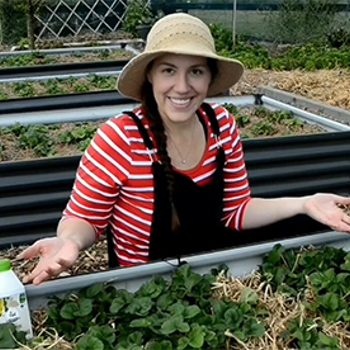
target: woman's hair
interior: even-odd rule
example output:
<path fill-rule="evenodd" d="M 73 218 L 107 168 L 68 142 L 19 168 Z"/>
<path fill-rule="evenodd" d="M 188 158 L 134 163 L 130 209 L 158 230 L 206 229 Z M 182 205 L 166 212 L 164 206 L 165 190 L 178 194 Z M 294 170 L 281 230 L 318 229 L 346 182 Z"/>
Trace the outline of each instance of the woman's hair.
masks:
<path fill-rule="evenodd" d="M 150 129 L 154 136 L 157 145 L 159 157 L 164 168 L 172 211 L 172 230 L 175 231 L 180 227 L 180 221 L 174 203 L 174 175 L 170 158 L 167 151 L 167 139 L 163 122 L 160 116 L 158 108 L 153 92 L 152 84 L 146 78 L 146 80 L 142 87 L 142 93 L 141 104 L 145 111 L 145 116 L 150 124 Z M 217 65 L 215 59 L 208 59 L 207 63 L 211 73 L 211 80 L 213 80 L 217 74 Z M 151 69 L 152 61 L 147 68 L 147 72 Z"/>

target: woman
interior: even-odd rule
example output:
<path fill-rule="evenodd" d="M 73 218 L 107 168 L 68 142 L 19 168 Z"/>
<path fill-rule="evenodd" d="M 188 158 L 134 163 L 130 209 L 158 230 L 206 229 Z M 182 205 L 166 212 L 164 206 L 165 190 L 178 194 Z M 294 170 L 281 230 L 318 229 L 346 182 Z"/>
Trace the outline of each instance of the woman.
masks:
<path fill-rule="evenodd" d="M 240 79 L 244 68 L 239 61 L 218 56 L 215 51 L 215 45 L 209 29 L 200 19 L 181 13 L 166 16 L 159 20 L 150 31 L 144 52 L 131 60 L 124 68 L 118 80 L 118 90 L 124 95 L 141 102 L 141 107 L 111 119 L 100 128 L 81 160 L 71 196 L 57 230 L 57 237 L 40 240 L 23 252 L 20 257 L 30 259 L 41 254 L 40 262 L 25 281 L 37 284 L 61 272 L 74 264 L 80 251 L 92 245 L 97 237 L 108 230 L 112 239 L 116 263 L 122 266 L 131 266 L 154 260 L 211 249 L 220 246 L 216 241 L 220 241 L 229 230 L 232 236 L 238 233 L 232 232 L 262 227 L 299 214 L 303 214 L 337 231 L 350 232 L 350 218 L 339 208 L 339 204 L 350 204 L 350 199 L 330 194 L 319 194 L 309 197 L 269 199 L 251 198 L 240 138 L 234 119 L 225 109 L 215 104 L 210 105 L 203 103 L 204 98 L 217 95 L 233 86 Z"/>

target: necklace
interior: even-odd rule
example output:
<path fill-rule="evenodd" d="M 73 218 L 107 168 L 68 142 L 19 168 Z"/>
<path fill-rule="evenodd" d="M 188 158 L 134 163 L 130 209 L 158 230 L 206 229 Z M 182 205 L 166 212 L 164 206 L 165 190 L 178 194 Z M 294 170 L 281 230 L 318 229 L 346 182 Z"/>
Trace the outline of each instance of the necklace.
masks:
<path fill-rule="evenodd" d="M 182 164 L 186 164 L 187 159 L 190 153 L 193 142 L 194 137 L 195 123 L 195 118 L 194 120 L 192 129 L 191 138 L 191 143 L 188 151 L 186 155 L 184 156 L 183 157 L 179 149 L 174 141 L 169 134 L 169 138 L 170 138 L 177 152 L 180 157 L 181 161 Z"/>

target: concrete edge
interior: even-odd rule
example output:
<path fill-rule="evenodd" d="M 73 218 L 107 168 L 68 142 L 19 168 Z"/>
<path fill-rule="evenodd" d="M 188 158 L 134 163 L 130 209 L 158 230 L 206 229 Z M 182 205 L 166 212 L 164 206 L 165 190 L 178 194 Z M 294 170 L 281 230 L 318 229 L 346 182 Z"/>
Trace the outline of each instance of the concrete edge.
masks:
<path fill-rule="evenodd" d="M 61 55 L 75 53 L 81 53 L 99 51 L 103 51 L 107 50 L 111 51 L 119 49 L 125 49 L 126 45 L 129 49 L 134 45 L 140 45 L 145 43 L 142 39 L 129 39 L 127 40 L 115 40 L 105 44 L 101 43 L 101 46 L 82 46 L 78 45 L 72 46 L 65 46 L 61 48 L 48 49 L 28 50 L 17 50 L 16 46 L 12 47 L 11 51 L 0 52 L 0 57 L 11 57 L 32 54 L 36 53 L 40 53 L 48 55 Z"/>
<path fill-rule="evenodd" d="M 348 111 L 339 107 L 336 107 L 301 96 L 296 94 L 284 91 L 267 86 L 259 85 L 257 88 L 257 93 L 263 94 L 268 97 L 272 98 L 276 100 L 296 106 L 296 107 L 314 110 L 325 114 L 325 115 L 338 120 L 344 123 L 350 124 L 350 111 Z"/>

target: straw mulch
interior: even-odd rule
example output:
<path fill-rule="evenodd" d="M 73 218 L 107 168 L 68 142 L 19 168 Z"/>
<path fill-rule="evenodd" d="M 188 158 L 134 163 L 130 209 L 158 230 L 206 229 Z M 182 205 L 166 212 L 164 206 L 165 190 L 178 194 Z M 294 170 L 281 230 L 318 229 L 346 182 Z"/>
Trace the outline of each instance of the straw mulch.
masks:
<path fill-rule="evenodd" d="M 321 70 L 313 72 L 298 71 L 271 71 L 254 69 L 256 70 L 246 70 L 243 77 L 239 83 L 235 86 L 231 90 L 234 95 L 245 94 L 250 94 L 256 92 L 256 87 L 260 85 L 270 86 L 279 89 L 289 92 L 334 106 L 350 110 L 350 70 Z"/>

